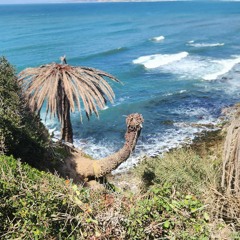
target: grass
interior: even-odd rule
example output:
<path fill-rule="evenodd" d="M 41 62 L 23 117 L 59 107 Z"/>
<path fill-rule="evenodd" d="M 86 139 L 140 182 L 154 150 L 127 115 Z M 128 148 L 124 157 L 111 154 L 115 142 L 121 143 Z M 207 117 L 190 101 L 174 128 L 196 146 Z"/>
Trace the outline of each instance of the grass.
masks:
<path fill-rule="evenodd" d="M 231 197 L 227 197 L 223 194 L 220 186 L 222 173 L 222 154 L 224 135 L 223 131 L 215 131 L 213 132 L 208 132 L 197 138 L 191 146 L 187 146 L 183 148 L 173 150 L 161 156 L 154 158 L 146 158 L 132 171 L 132 175 L 139 180 L 142 192 L 146 191 L 151 186 L 159 186 L 159 189 L 168 183 L 172 188 L 172 197 L 184 194 L 196 197 L 198 199 L 203 203 L 209 216 L 209 223 L 208 228 L 209 232 L 208 239 L 240 239 L 239 228 L 240 220 L 239 216 L 240 208 L 240 202 L 239 198 Z"/>
<path fill-rule="evenodd" d="M 203 158 L 198 155 L 191 149 L 178 149 L 166 154 L 162 157 L 152 159 L 148 159 L 143 162 L 137 169 L 138 174 L 142 176 L 143 181 L 147 186 L 153 184 L 157 184 L 162 185 L 167 182 L 172 185 L 175 185 L 177 189 L 183 192 L 188 193 L 197 193 L 199 194 L 204 192 L 208 186 L 216 186 L 219 179 L 221 158 L 220 160 L 218 157 L 209 157 Z"/>

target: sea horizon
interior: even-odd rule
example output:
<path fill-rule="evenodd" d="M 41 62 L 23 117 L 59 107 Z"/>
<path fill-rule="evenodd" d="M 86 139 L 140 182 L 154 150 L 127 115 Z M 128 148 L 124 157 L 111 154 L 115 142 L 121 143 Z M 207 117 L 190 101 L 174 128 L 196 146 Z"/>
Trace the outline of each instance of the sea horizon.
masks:
<path fill-rule="evenodd" d="M 240 0 L 196 0 L 198 1 L 192 0 L 36 0 L 38 1 L 28 0 L 23 1 L 21 0 L 11 0 L 14 2 L 8 1 L 4 2 L 0 2 L 0 5 L 30 5 L 35 4 L 39 5 L 46 4 L 76 4 L 81 3 L 79 4 L 88 3 L 147 3 L 166 2 L 216 2 L 214 3 L 221 2 L 240 2 Z M 13 1 L 18 1 L 20 2 L 15 2 Z"/>

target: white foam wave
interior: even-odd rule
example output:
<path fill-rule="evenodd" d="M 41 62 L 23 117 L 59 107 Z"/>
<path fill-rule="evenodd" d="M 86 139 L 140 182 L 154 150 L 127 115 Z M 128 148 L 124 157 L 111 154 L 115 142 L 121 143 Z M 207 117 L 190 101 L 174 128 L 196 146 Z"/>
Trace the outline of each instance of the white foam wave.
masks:
<path fill-rule="evenodd" d="M 192 118 L 196 119 L 196 122 L 192 123 L 191 122 L 190 125 L 195 125 L 193 124 L 202 125 L 213 125 L 216 123 L 216 119 L 210 114 L 209 110 L 203 107 L 195 107 L 191 108 L 179 108 L 174 110 L 173 113 L 175 113 L 181 116 L 185 116 L 188 118 Z M 176 123 L 173 125 L 178 126 L 179 123 Z M 189 124 L 189 123 L 186 124 L 189 125 Z"/>
<path fill-rule="evenodd" d="M 129 99 L 129 96 L 124 96 L 126 97 L 121 97 L 112 105 L 115 106 L 119 105 L 123 103 Z"/>
<path fill-rule="evenodd" d="M 94 138 L 88 137 L 90 138 L 82 139 L 74 139 L 74 145 L 82 150 L 87 154 L 88 154 L 95 159 L 98 159 L 103 158 L 117 151 L 116 143 L 112 142 L 108 142 L 110 141 L 108 139 L 104 139 L 101 141 L 97 143 L 96 144 Z"/>
<path fill-rule="evenodd" d="M 175 94 L 181 94 L 187 92 L 187 90 L 180 90 L 180 91 L 169 93 L 163 94 L 163 96 L 171 96 Z"/>
<path fill-rule="evenodd" d="M 166 38 L 163 36 L 157 36 L 159 37 L 155 37 L 150 40 L 152 40 L 156 42 L 162 41 Z"/>
<path fill-rule="evenodd" d="M 214 47 L 223 46 L 226 44 L 222 43 L 194 43 L 196 42 L 192 40 L 190 41 L 189 41 L 187 45 L 190 46 L 198 48 L 209 47 Z"/>
<path fill-rule="evenodd" d="M 156 68 L 173 63 L 174 62 L 180 61 L 182 59 L 188 56 L 188 53 L 186 52 L 179 52 L 181 53 L 173 54 L 159 54 L 144 56 L 142 56 L 134 60 L 133 61 L 134 64 L 141 64 L 150 69 Z"/>
<path fill-rule="evenodd" d="M 183 93 L 187 92 L 187 90 L 180 90 L 179 93 Z"/>
<path fill-rule="evenodd" d="M 151 55 L 139 57 L 138 59 L 133 60 L 133 64 L 143 64 L 146 68 L 151 69 L 160 68 L 158 69 L 162 72 L 179 75 L 179 78 L 190 79 L 215 80 L 228 73 L 232 70 L 234 66 L 240 63 L 240 57 L 239 55 L 226 59 L 216 59 L 208 57 L 190 55 L 186 52 L 183 52 L 175 54 L 166 54 L 160 55 L 162 54 Z"/>
<path fill-rule="evenodd" d="M 218 60 L 212 62 L 215 63 L 221 66 L 221 69 L 218 71 L 213 73 L 207 74 L 204 76 L 203 77 L 204 80 L 214 80 L 218 78 L 218 77 L 227 73 L 237 64 L 240 63 L 240 56 L 234 59 Z"/>
<path fill-rule="evenodd" d="M 209 112 L 206 108 L 202 107 L 197 107 L 199 108 L 194 107 L 196 108 L 179 108 L 174 110 L 173 112 L 178 114 L 179 115 L 185 115 L 191 117 L 202 117 L 202 116 L 204 117 L 209 116 Z"/>

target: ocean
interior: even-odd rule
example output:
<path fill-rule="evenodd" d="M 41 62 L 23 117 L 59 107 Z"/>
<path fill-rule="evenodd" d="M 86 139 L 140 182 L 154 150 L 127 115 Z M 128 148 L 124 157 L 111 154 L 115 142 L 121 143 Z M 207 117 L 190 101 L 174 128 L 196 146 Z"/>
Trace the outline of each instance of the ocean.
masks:
<path fill-rule="evenodd" d="M 89 122 L 85 117 L 81 124 L 79 113 L 72 113 L 72 120 L 75 144 L 97 159 L 112 153 L 121 147 L 124 142 L 125 127 L 125 119 L 128 114 L 137 112 L 142 114 L 145 120 L 143 129 L 137 147 L 131 158 L 120 166 L 116 172 L 123 171 L 135 165 L 144 155 L 155 156 L 170 149 L 192 141 L 196 134 L 205 130 L 211 125 L 216 127 L 222 108 L 240 101 L 240 2 L 190 1 L 183 2 L 101 3 L 26 5 L 0 5 L 0 55 L 4 55 L 16 67 L 17 73 L 28 67 L 34 67 L 53 62 L 60 62 L 59 57 L 66 54 L 68 63 L 72 65 L 88 66 L 100 69 L 112 74 L 121 80 L 123 84 L 111 83 L 116 96 L 114 104 L 108 104 L 105 110 L 101 111 L 99 120 L 93 115 Z M 50 130 L 54 132 L 55 137 L 59 137 L 59 125 L 56 119 L 46 119 L 42 111 L 42 120 Z"/>

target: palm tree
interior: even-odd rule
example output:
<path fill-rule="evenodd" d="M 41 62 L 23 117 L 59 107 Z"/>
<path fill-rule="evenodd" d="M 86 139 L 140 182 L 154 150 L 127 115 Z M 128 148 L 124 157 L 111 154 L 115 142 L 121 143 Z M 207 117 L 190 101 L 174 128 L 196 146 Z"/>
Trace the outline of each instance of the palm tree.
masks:
<path fill-rule="evenodd" d="M 117 78 L 103 71 L 93 68 L 79 66 L 79 67 L 67 65 L 66 58 L 65 56 L 60 58 L 61 60 L 61 64 L 53 63 L 34 68 L 28 68 L 19 73 L 19 80 L 25 92 L 30 108 L 39 114 L 45 101 L 46 101 L 46 117 L 49 112 L 51 117 L 56 115 L 61 124 L 61 140 L 68 142 L 73 143 L 73 134 L 70 116 L 70 112 L 74 112 L 76 107 L 80 113 L 81 122 L 82 120 L 82 116 L 81 112 L 82 108 L 82 103 L 88 119 L 94 111 L 97 117 L 99 116 L 97 106 L 100 110 L 104 108 L 108 98 L 112 104 L 115 96 L 113 90 L 104 77 L 106 77 L 116 82 L 120 82 Z"/>

